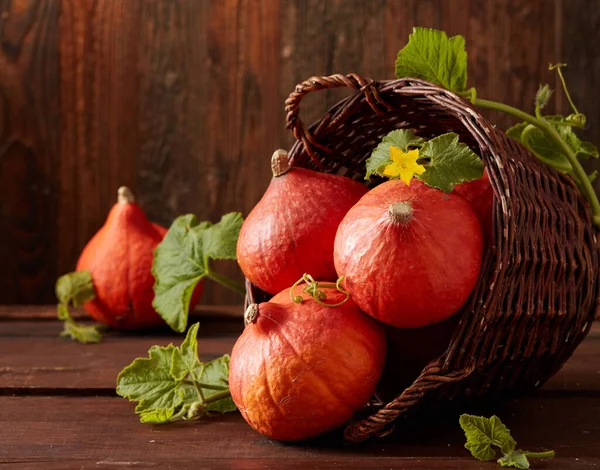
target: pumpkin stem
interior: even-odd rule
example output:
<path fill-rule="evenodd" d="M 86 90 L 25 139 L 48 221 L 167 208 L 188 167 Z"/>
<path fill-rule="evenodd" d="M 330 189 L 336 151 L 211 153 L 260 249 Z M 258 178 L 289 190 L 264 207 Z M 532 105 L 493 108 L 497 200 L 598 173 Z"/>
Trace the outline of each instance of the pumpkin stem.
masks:
<path fill-rule="evenodd" d="M 412 221 L 414 217 L 414 210 L 410 201 L 402 201 L 391 204 L 388 210 L 389 215 L 392 222 L 404 226 L 408 225 Z"/>
<path fill-rule="evenodd" d="M 250 323 L 254 323 L 258 317 L 259 309 L 258 305 L 254 303 L 253 303 L 248 306 L 248 307 L 245 312 L 244 317 L 245 325 L 248 325 Z"/>
<path fill-rule="evenodd" d="M 128 187 L 124 186 L 123 186 L 118 189 L 118 203 L 125 204 L 133 203 L 135 202 L 135 198 L 132 192 Z"/>
<path fill-rule="evenodd" d="M 291 167 L 289 163 L 287 150 L 279 149 L 273 153 L 271 160 L 271 166 L 273 177 L 278 177 L 283 175 L 289 171 Z"/>

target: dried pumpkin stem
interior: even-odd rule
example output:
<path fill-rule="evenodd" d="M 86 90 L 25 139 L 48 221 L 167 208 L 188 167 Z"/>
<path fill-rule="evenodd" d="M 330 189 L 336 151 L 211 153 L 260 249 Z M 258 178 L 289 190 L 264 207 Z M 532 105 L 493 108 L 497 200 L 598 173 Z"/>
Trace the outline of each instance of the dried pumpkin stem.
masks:
<path fill-rule="evenodd" d="M 279 149 L 273 153 L 271 160 L 271 166 L 273 177 L 279 177 L 283 175 L 289 171 L 291 167 L 289 163 L 287 150 Z"/>
<path fill-rule="evenodd" d="M 135 198 L 132 191 L 127 187 L 123 186 L 118 189 L 118 203 L 125 204 L 133 203 L 135 202 Z"/>
<path fill-rule="evenodd" d="M 247 325 L 255 322 L 258 316 L 259 312 L 259 308 L 257 304 L 253 303 L 251 304 L 250 304 L 246 310 L 244 315 L 244 319 L 245 325 Z"/>
<path fill-rule="evenodd" d="M 389 215 L 392 222 L 404 226 L 408 225 L 414 218 L 414 210 L 411 203 L 407 201 L 394 202 L 396 203 L 391 204 L 388 210 Z"/>

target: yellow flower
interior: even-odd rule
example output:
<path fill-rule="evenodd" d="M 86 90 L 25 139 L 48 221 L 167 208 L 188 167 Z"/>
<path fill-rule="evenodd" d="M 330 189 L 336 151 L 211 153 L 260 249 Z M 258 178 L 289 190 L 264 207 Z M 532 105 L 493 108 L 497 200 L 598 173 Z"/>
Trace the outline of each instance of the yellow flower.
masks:
<path fill-rule="evenodd" d="M 425 167 L 417 163 L 417 159 L 419 158 L 419 150 L 416 149 L 405 152 L 401 149 L 390 145 L 390 155 L 392 162 L 387 165 L 384 169 L 383 174 L 391 178 L 396 178 L 398 177 L 408 185 L 415 174 L 421 174 L 426 171 Z"/>

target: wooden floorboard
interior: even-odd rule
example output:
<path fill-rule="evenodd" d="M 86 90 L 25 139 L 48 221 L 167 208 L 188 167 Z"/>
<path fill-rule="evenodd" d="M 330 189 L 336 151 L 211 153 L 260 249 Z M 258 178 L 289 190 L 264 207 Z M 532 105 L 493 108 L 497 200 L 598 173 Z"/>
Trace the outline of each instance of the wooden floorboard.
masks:
<path fill-rule="evenodd" d="M 479 462 L 473 459 L 415 457 L 395 458 L 386 457 L 351 459 L 346 458 L 328 459 L 318 461 L 311 459 L 286 458 L 258 459 L 237 458 L 201 459 L 194 457 L 183 458 L 175 457 L 171 459 L 156 460 L 147 458 L 139 461 L 117 461 L 109 459 L 99 460 L 84 460 L 53 462 L 11 462 L 4 464 L 0 461 L 0 468 L 55 470 L 113 469 L 120 468 L 180 469 L 223 470 L 325 470 L 329 469 L 342 470 L 485 470 L 501 469 L 495 462 Z M 600 468 L 600 459 L 592 458 L 570 459 L 557 458 L 547 462 L 534 462 L 532 470 L 585 470 Z"/>
<path fill-rule="evenodd" d="M 55 319 L 57 314 L 55 305 L 0 305 L 0 321 L 13 320 L 36 320 Z M 191 318 L 216 317 L 239 318 L 241 321 L 244 312 L 243 305 L 239 304 L 233 305 L 198 305 L 190 312 Z M 72 309 L 71 313 L 74 318 L 90 318 L 81 307 L 77 309 Z"/>
<path fill-rule="evenodd" d="M 62 325 L 47 313 L 53 309 L 33 307 L 25 317 L 12 316 L 0 322 L 0 469 L 162 468 L 243 469 L 446 469 L 484 470 L 496 467 L 494 463 L 482 463 L 472 458 L 464 448 L 464 437 L 458 425 L 458 415 L 463 412 L 486 415 L 497 414 L 508 426 L 521 447 L 532 450 L 555 449 L 558 457 L 552 460 L 535 462 L 533 469 L 600 469 L 600 324 L 595 324 L 590 333 L 561 371 L 534 395 L 500 402 L 475 400 L 447 403 L 433 403 L 409 421 L 400 421 L 391 436 L 358 446 L 344 446 L 338 432 L 301 445 L 282 444 L 262 437 L 248 426 L 237 412 L 200 422 L 183 422 L 159 426 L 140 424 L 133 410 L 134 404 L 114 395 L 115 378 L 119 371 L 136 357 L 145 356 L 150 345 L 182 342 L 183 336 L 165 329 L 139 333 L 106 332 L 102 344 L 84 345 L 58 337 Z M 200 355 L 205 361 L 230 351 L 243 326 L 241 319 L 208 315 L 202 317 L 198 343 Z"/>
<path fill-rule="evenodd" d="M 340 468 L 352 465 L 356 468 L 463 468 L 467 469 L 490 468 L 472 459 L 463 447 L 464 437 L 458 426 L 457 410 L 443 411 L 435 416 L 427 415 L 427 425 L 400 426 L 391 436 L 358 446 L 341 446 L 336 433 L 306 444 L 293 445 L 274 442 L 259 435 L 246 424 L 237 412 L 198 422 L 182 422 L 165 425 L 140 424 L 133 412 L 133 405 L 122 398 L 86 397 L 0 397 L 0 463 L 9 466 L 42 464 L 50 468 L 112 467 L 127 466 L 147 467 L 169 465 L 202 468 Z M 600 463 L 600 398 L 538 397 L 514 400 L 479 412 L 497 412 L 509 427 L 521 447 L 533 450 L 552 448 L 557 452 L 557 460 L 535 464 L 536 469 L 582 468 L 583 461 L 593 464 Z M 472 407 L 467 404 L 462 412 Z"/>
<path fill-rule="evenodd" d="M 55 389 L 60 393 L 65 390 L 92 389 L 114 389 L 116 377 L 119 371 L 138 357 L 145 357 L 150 346 L 157 345 L 180 344 L 184 335 L 176 335 L 171 332 L 156 332 L 152 334 L 129 334 L 110 332 L 105 333 L 102 343 L 85 345 L 58 336 L 62 327 L 59 321 L 46 321 L 42 322 L 0 322 L 0 391 L 5 394 L 12 389 Z M 198 349 L 201 359 L 209 360 L 231 351 L 237 337 L 243 328 L 242 321 L 202 321 L 198 339 Z"/>
<path fill-rule="evenodd" d="M 43 389 L 57 388 L 62 394 L 66 390 L 87 389 L 113 389 L 117 373 L 137 357 L 145 356 L 149 347 L 155 344 L 166 345 L 170 343 L 179 344 L 184 337 L 167 330 L 163 330 L 146 333 L 135 333 L 106 332 L 102 344 L 83 345 L 59 336 L 62 324 L 56 320 L 30 321 L 18 321 L 0 322 L 0 392 L 6 394 L 7 389 Z M 547 390 L 600 391 L 600 328 L 595 327 L 559 373 L 544 386 Z M 237 337 L 243 329 L 242 321 L 214 318 L 201 319 L 198 341 L 199 354 L 204 361 L 230 352 Z"/>

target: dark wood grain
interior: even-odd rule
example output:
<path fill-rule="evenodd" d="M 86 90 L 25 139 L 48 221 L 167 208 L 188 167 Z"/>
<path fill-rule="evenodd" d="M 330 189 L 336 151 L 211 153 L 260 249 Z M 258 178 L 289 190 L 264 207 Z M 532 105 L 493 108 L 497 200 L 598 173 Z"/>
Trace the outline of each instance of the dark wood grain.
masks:
<path fill-rule="evenodd" d="M 57 311 L 54 305 L 41 306 L 37 305 L 0 305 L 0 321 L 5 320 L 53 320 L 57 318 Z M 190 317 L 199 319 L 209 317 L 224 317 L 232 319 L 238 319 L 242 322 L 244 311 L 243 304 L 238 305 L 197 305 L 190 313 Z M 90 319 L 89 315 L 81 308 L 73 308 L 69 311 L 73 317 L 77 319 Z"/>
<path fill-rule="evenodd" d="M 600 0 L 573 0 L 566 2 L 562 2 L 563 13 L 562 38 L 562 54 L 567 65 L 564 72 L 571 95 L 578 110 L 586 115 L 588 120 L 588 125 L 582 134 L 585 138 L 597 144 L 600 143 L 600 109 L 598 105 L 598 84 L 600 80 L 600 57 L 597 46 L 597 40 L 591 40 L 600 30 Z M 586 168 L 590 171 L 600 168 L 598 160 L 587 162 Z M 566 112 L 570 112 L 568 103 L 563 96 L 561 109 Z M 595 180 L 596 193 L 600 191 L 600 180 Z"/>
<path fill-rule="evenodd" d="M 184 422 L 167 425 L 141 425 L 133 412 L 133 405 L 121 398 L 0 397 L 0 434 L 3 444 L 0 448 L 0 462 L 9 465 L 61 465 L 65 468 L 79 468 L 83 465 L 102 467 L 130 466 L 147 467 L 169 465 L 188 468 L 311 468 L 484 469 L 490 466 L 473 459 L 463 447 L 464 437 L 458 425 L 456 409 L 437 418 L 430 418 L 427 427 L 400 429 L 388 438 L 372 441 L 357 447 L 343 447 L 335 434 L 300 445 L 288 445 L 268 440 L 251 429 L 236 412 L 201 422 Z M 553 398 L 544 400 L 514 400 L 498 411 L 522 447 L 539 450 L 553 448 L 559 458 L 542 462 L 536 461 L 535 468 L 547 469 L 588 468 L 600 462 L 600 426 L 596 418 L 600 412 L 600 400 L 591 398 Z"/>
<path fill-rule="evenodd" d="M 233 469 L 256 470 L 270 469 L 279 470 L 285 468 L 307 470 L 340 469 L 357 469 L 366 470 L 386 468 L 392 470 L 423 470 L 440 469 L 453 470 L 457 469 L 474 470 L 486 470 L 488 466 L 473 460 L 459 459 L 404 458 L 395 460 L 382 458 L 364 458 L 356 459 L 356 465 L 343 459 L 328 459 L 322 462 L 313 459 L 295 458 L 291 459 L 283 458 L 256 458 L 230 459 L 200 458 L 192 456 L 187 459 L 176 458 L 172 460 L 167 458 L 149 462 L 148 458 L 138 461 L 127 460 L 123 461 L 116 461 L 112 459 L 94 460 L 75 460 L 70 458 L 56 462 L 17 462 L 9 461 L 10 468 L 22 469 L 39 468 L 51 470 L 63 470 L 97 468 L 141 467 L 146 468 L 168 468 L 175 463 L 178 469 L 183 468 L 197 469 L 200 464 L 203 470 L 212 470 Z M 564 465 L 560 467 L 553 466 L 544 468 L 560 469 L 583 468 L 573 466 L 573 460 L 561 459 L 554 463 Z M 597 459 L 586 459 L 586 463 L 596 466 Z"/>
<path fill-rule="evenodd" d="M 26 2 L 0 0 L 0 258 L 3 262 L 0 277 L 0 301 L 4 303 L 40 303 L 49 298 L 56 272 L 57 252 L 61 248 L 56 233 L 60 186 L 58 177 L 59 157 L 59 69 L 58 65 L 59 45 L 59 5 L 57 1 L 30 0 Z"/>
<path fill-rule="evenodd" d="M 0 321 L 0 392 L 6 394 L 18 393 L 22 394 L 39 393 L 54 394 L 67 393 L 72 394 L 81 389 L 112 394 L 117 374 L 136 357 L 146 356 L 149 347 L 155 345 L 180 344 L 184 337 L 165 330 L 134 334 L 128 334 L 116 332 L 106 332 L 102 343 L 94 345 L 83 345 L 58 336 L 62 327 L 60 322 L 48 320 L 47 316 L 36 321 Z M 544 386 L 543 391 L 550 393 L 565 391 L 600 395 L 600 324 L 595 324 L 590 333 L 561 371 Z M 201 318 L 198 343 L 199 353 L 204 361 L 230 352 L 243 327 L 242 320 L 225 320 L 221 318 Z"/>
<path fill-rule="evenodd" d="M 556 82 L 555 75 L 547 71 L 548 62 L 557 61 L 559 52 L 556 42 L 556 29 L 561 20 L 560 1 L 522 0 L 499 1 L 459 0 L 450 2 L 413 0 L 404 2 L 387 2 L 386 27 L 388 38 L 386 46 L 386 57 L 389 64 L 393 64 L 397 51 L 403 47 L 414 25 L 442 29 L 450 35 L 460 34 L 465 36 L 468 56 L 468 86 L 476 86 L 479 97 L 503 102 L 527 110 L 533 110 L 533 99 L 540 82 L 547 82 L 554 86 Z M 514 119 L 501 113 L 484 111 L 485 115 L 503 130 L 514 123 Z"/>
<path fill-rule="evenodd" d="M 595 47 L 599 34 L 600 3 L 596 0 L 452 0 L 323 0 L 221 0 L 0 0 L 0 260 L 0 303 L 52 303 L 55 277 L 72 269 L 83 245 L 102 224 L 121 184 L 131 185 L 150 218 L 167 226 L 178 214 L 192 212 L 204 220 L 217 221 L 222 213 L 238 209 L 246 215 L 264 192 L 270 178 L 269 158 L 274 148 L 290 146 L 292 139 L 284 127 L 283 101 L 297 83 L 312 75 L 354 72 L 380 79 L 393 77 L 395 57 L 414 25 L 435 27 L 467 36 L 470 84 L 477 86 L 479 95 L 529 109 L 539 82 L 557 85 L 556 76 L 547 70 L 548 62 L 569 62 L 567 74 L 575 98 L 593 125 L 585 135 L 599 140 L 596 81 L 600 70 Z M 344 91 L 312 95 L 303 105 L 302 116 L 309 123 L 344 95 Z M 204 303 L 232 303 L 230 292 L 208 282 Z M 513 122 L 510 118 L 489 112 L 488 116 L 503 129 Z M 224 273 L 241 278 L 234 262 L 218 266 Z M 566 102 L 558 92 L 561 111 Z"/>
<path fill-rule="evenodd" d="M 104 332 L 102 343 L 85 346 L 65 338 L 58 337 L 62 327 L 59 321 L 43 321 L 31 322 L 15 321 L 13 322 L 0 322 L 0 394 L 28 393 L 63 394 L 78 394 L 83 390 L 90 392 L 114 394 L 115 381 L 119 372 L 137 357 L 145 357 L 150 346 L 155 345 L 181 344 L 183 337 L 164 330 L 129 336 L 115 332 Z M 202 360 L 209 360 L 230 352 L 243 327 L 243 321 L 228 321 L 203 319 L 198 337 L 198 351 Z"/>
<path fill-rule="evenodd" d="M 55 225 L 60 242 L 54 268 L 57 275 L 73 270 L 79 253 L 87 241 L 102 225 L 110 208 L 116 201 L 117 187 L 128 184 L 136 192 L 142 136 L 137 129 L 140 109 L 138 44 L 130 39 L 139 35 L 139 1 L 126 2 L 116 1 L 82 2 L 78 0 L 50 0 L 60 7 L 59 29 L 60 35 L 59 65 L 60 69 L 60 137 L 59 212 Z M 12 2 L 18 5 L 25 2 Z"/>
<path fill-rule="evenodd" d="M 344 446 L 338 431 L 305 443 L 290 445 L 266 439 L 250 428 L 238 413 L 216 416 L 204 421 L 154 425 L 142 425 L 133 411 L 134 404 L 113 395 L 116 373 L 136 356 L 144 355 L 151 344 L 179 343 L 182 337 L 165 331 L 131 335 L 108 333 L 103 344 L 85 346 L 57 337 L 61 323 L 47 319 L 52 308 L 27 308 L 27 320 L 6 315 L 0 325 L 0 468 L 76 469 L 87 468 L 158 468 L 339 469 L 485 469 L 496 464 L 474 460 L 464 448 L 464 437 L 458 425 L 458 415 L 465 412 L 486 415 L 497 414 L 511 430 L 520 447 L 533 450 L 555 449 L 556 459 L 535 462 L 535 469 L 588 469 L 600 465 L 600 367 L 600 324 L 595 324 L 587 338 L 557 376 L 535 395 L 498 401 L 471 400 L 447 403 L 431 403 L 409 421 L 399 421 L 392 435 L 357 446 Z M 203 318 L 199 335 L 199 354 L 206 359 L 228 352 L 242 328 L 241 322 L 219 318 Z M 1 307 L 0 312 L 15 311 L 15 307 Z"/>

